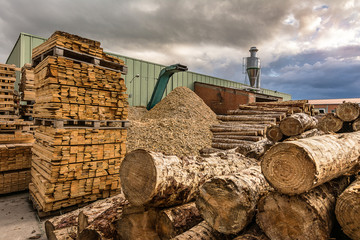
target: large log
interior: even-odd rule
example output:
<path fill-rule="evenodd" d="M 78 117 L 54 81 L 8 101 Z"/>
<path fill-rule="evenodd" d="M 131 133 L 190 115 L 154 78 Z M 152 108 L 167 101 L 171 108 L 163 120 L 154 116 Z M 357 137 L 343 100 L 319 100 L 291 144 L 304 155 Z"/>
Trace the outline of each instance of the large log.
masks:
<path fill-rule="evenodd" d="M 352 125 L 353 131 L 359 131 L 360 129 L 360 118 L 359 118 L 353 122 Z"/>
<path fill-rule="evenodd" d="M 283 135 L 281 131 L 279 126 L 278 125 L 274 125 L 267 129 L 266 134 L 266 136 L 270 141 L 277 142 L 283 139 L 284 136 Z"/>
<path fill-rule="evenodd" d="M 207 181 L 200 187 L 198 196 L 196 202 L 198 208 L 205 221 L 214 229 L 225 234 L 236 234 L 245 228 L 251 221 L 255 213 L 257 203 L 260 197 L 263 194 L 267 193 L 271 188 L 262 174 L 259 166 L 255 166 L 237 173 L 237 174 L 225 176 L 216 176 Z"/>
<path fill-rule="evenodd" d="M 334 135 L 326 135 L 291 141 L 278 143 L 268 150 L 264 155 L 261 163 L 262 171 L 267 180 L 279 191 L 286 194 L 299 194 L 309 190 L 330 180 L 340 176 L 348 172 L 353 168 L 359 165 L 358 159 L 360 155 L 360 132 L 347 133 Z"/>
<path fill-rule="evenodd" d="M 336 217 L 344 233 L 352 239 L 360 239 L 360 176 L 359 178 L 353 182 L 350 186 L 346 188 L 342 194 L 337 199 L 335 211 Z"/>
<path fill-rule="evenodd" d="M 359 105 L 356 103 L 347 102 L 340 104 L 336 109 L 336 115 L 342 120 L 346 122 L 348 122 L 353 121 L 359 117 L 360 111 Z"/>
<path fill-rule="evenodd" d="M 270 239 L 275 240 L 287 240 L 291 239 L 306 240 L 325 240 L 329 239 L 334 221 L 334 211 L 336 198 L 341 192 L 347 186 L 348 182 L 346 178 L 342 178 L 324 184 L 303 194 L 291 196 L 273 192 L 260 199 L 258 206 L 257 222 L 261 228 Z"/>
<path fill-rule="evenodd" d="M 343 125 L 343 121 L 339 118 L 333 113 L 327 113 L 326 115 L 319 119 L 318 120 L 317 128 L 322 131 L 326 133 L 333 132 L 338 132 L 342 129 Z"/>
<path fill-rule="evenodd" d="M 260 160 L 260 159 L 263 155 L 270 147 L 274 145 L 274 142 L 271 141 L 267 139 L 266 139 L 259 141 L 252 144 L 241 145 L 237 147 L 235 151 L 242 154 L 247 157 L 252 158 L 254 158 Z"/>
<path fill-rule="evenodd" d="M 156 227 L 157 211 L 154 209 L 146 209 L 142 207 L 130 207 L 124 209 L 122 216 L 114 223 L 116 230 L 120 239 L 133 240 L 141 239 L 146 240 L 160 240 L 160 239 L 156 231 Z"/>
<path fill-rule="evenodd" d="M 255 159 L 245 158 L 240 153 L 212 154 L 205 158 L 201 157 L 190 157 L 182 159 L 175 156 L 166 156 L 162 154 L 139 149 L 127 154 L 120 168 L 120 175 L 123 191 L 126 197 L 130 203 L 137 206 L 142 205 L 157 207 L 168 207 L 189 202 L 194 199 L 198 191 L 198 186 L 213 176 L 219 175 L 230 174 L 256 164 Z"/>
<path fill-rule="evenodd" d="M 309 115 L 304 113 L 296 113 L 286 118 L 281 121 L 279 126 L 282 133 L 286 136 L 293 136 L 298 135 L 309 129 L 315 128 L 317 124 L 317 120 Z"/>
<path fill-rule="evenodd" d="M 170 239 L 188 230 L 198 224 L 203 220 L 194 202 L 190 203 L 163 210 L 159 213 L 156 226 L 156 230 L 158 234 L 161 239 Z"/>
<path fill-rule="evenodd" d="M 171 239 L 176 240 L 187 240 L 191 239 L 206 240 L 212 240 L 223 239 L 220 233 L 217 232 L 213 229 L 204 221 L 202 221 L 202 222 L 195 226 L 189 230 Z"/>

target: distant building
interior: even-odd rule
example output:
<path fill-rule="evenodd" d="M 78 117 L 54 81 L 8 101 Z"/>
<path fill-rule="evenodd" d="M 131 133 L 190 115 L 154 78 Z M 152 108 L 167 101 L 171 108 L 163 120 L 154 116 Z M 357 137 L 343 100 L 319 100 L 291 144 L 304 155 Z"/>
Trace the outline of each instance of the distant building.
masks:
<path fill-rule="evenodd" d="M 321 114 L 324 113 L 328 113 L 335 112 L 337 106 L 344 102 L 348 102 L 357 103 L 360 105 L 360 98 L 345 98 L 343 99 L 327 99 L 309 100 L 310 105 L 311 104 L 314 105 L 314 110 Z"/>

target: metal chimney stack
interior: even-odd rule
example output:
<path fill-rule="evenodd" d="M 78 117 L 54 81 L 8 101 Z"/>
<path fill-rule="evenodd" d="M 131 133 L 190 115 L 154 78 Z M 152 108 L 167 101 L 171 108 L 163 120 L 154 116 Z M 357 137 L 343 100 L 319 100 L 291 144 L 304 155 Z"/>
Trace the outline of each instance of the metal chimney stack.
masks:
<path fill-rule="evenodd" d="M 255 47 L 251 47 L 249 51 L 251 55 L 251 56 L 246 58 L 246 71 L 248 75 L 250 83 L 250 86 L 253 87 L 260 88 L 260 60 L 257 56 L 256 58 L 256 52 L 259 50 Z"/>

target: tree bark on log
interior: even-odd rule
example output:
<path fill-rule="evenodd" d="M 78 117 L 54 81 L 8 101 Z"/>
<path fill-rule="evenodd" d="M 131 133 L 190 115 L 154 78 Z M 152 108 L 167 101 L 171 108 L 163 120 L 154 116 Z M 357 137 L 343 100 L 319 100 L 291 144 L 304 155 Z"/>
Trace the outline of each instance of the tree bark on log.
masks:
<path fill-rule="evenodd" d="M 336 109 L 336 115 L 342 120 L 346 122 L 348 122 L 353 121 L 359 117 L 360 111 L 359 105 L 356 103 L 345 102 L 345 103 L 340 104 Z"/>
<path fill-rule="evenodd" d="M 221 136 L 222 137 L 218 137 L 212 138 L 212 142 L 215 143 L 228 143 L 232 144 L 230 143 L 237 144 L 249 144 L 249 142 L 252 143 L 255 141 L 253 140 L 241 140 L 228 138 Z"/>
<path fill-rule="evenodd" d="M 136 206 L 143 205 L 155 207 L 169 207 L 174 205 L 187 203 L 194 199 L 198 191 L 198 186 L 213 176 L 218 175 L 230 174 L 256 164 L 256 160 L 247 158 L 238 153 L 226 153 L 212 154 L 207 157 L 190 157 L 182 159 L 175 156 L 166 156 L 162 154 L 139 149 L 127 154 L 120 168 L 120 177 L 124 194 L 129 202 Z"/>
<path fill-rule="evenodd" d="M 221 133 L 234 135 L 235 132 L 238 135 L 257 136 L 262 135 L 264 134 L 264 130 L 256 129 L 258 128 L 249 129 L 245 129 L 238 127 L 224 127 L 220 128 L 220 127 L 213 128 L 211 127 L 210 129 L 213 133 L 218 134 L 220 134 Z"/>
<path fill-rule="evenodd" d="M 189 230 L 173 238 L 173 240 L 187 240 L 191 239 L 202 240 L 212 240 L 223 239 L 222 237 L 221 239 L 221 234 L 217 232 L 213 229 L 204 221 L 202 221 L 202 222 L 195 226 Z"/>
<path fill-rule="evenodd" d="M 353 132 L 354 131 L 359 131 L 360 129 L 360 118 L 356 120 L 352 123 Z"/>
<path fill-rule="evenodd" d="M 322 131 L 317 129 L 312 129 L 307 131 L 306 131 L 299 135 L 290 137 L 284 140 L 285 141 L 291 141 L 307 138 L 312 137 L 325 135 L 326 134 Z"/>
<path fill-rule="evenodd" d="M 251 221 L 255 213 L 257 203 L 261 195 L 267 193 L 271 188 L 262 174 L 260 166 L 255 166 L 232 175 L 224 176 L 216 176 L 207 181 L 200 187 L 198 196 L 196 202 L 197 207 L 205 221 L 214 229 L 225 234 L 236 234 L 245 228 Z"/>
<path fill-rule="evenodd" d="M 269 149 L 264 155 L 261 164 L 263 174 L 273 187 L 279 191 L 286 194 L 300 194 L 309 190 L 314 187 L 340 176 L 354 168 L 358 167 L 359 163 L 358 159 L 360 155 L 360 132 L 347 133 L 332 135 L 326 135 L 291 141 L 278 143 Z"/>
<path fill-rule="evenodd" d="M 157 211 L 154 209 L 145 210 L 145 208 L 140 208 L 140 210 L 138 211 L 131 209 L 130 211 L 125 208 L 124 213 L 114 224 L 116 228 L 118 235 L 120 239 L 133 240 L 141 239 L 144 240 L 160 240 L 160 239 L 156 231 L 156 227 Z"/>
<path fill-rule="evenodd" d="M 254 220 L 249 227 L 238 235 L 238 236 L 233 239 L 234 240 L 270 240 L 255 222 Z"/>
<path fill-rule="evenodd" d="M 159 213 L 156 226 L 156 230 L 161 240 L 170 239 L 188 230 L 198 224 L 203 220 L 194 202 L 190 203 L 163 210 Z"/>
<path fill-rule="evenodd" d="M 278 116 L 286 116 L 286 113 L 283 111 L 276 111 L 276 109 L 272 109 L 272 111 L 268 111 L 254 110 L 245 110 L 237 109 L 235 110 L 228 110 L 227 114 L 230 115 L 261 115 L 265 116 L 272 115 L 277 117 Z"/>
<path fill-rule="evenodd" d="M 300 195 L 290 196 L 275 192 L 271 193 L 260 199 L 258 206 L 257 222 L 261 228 L 270 239 L 275 240 L 288 240 L 292 239 L 305 240 L 325 240 L 329 239 L 334 221 L 334 211 L 336 198 L 341 192 L 347 186 L 348 182 L 346 178 L 343 178 L 328 182 Z"/>
<path fill-rule="evenodd" d="M 275 124 L 276 122 L 276 118 L 272 117 L 257 116 L 239 115 L 218 115 L 217 118 L 218 120 L 227 121 L 243 121 L 260 122 L 267 121 L 272 122 Z"/>
<path fill-rule="evenodd" d="M 266 133 L 266 137 L 271 141 L 276 142 L 278 142 L 283 139 L 284 136 L 281 131 L 279 126 L 278 125 L 274 125 L 267 129 Z"/>
<path fill-rule="evenodd" d="M 316 127 L 317 123 L 317 120 L 309 115 L 304 113 L 296 113 L 286 118 L 281 121 L 279 126 L 282 133 L 286 136 L 293 136 L 298 135 L 302 133 L 307 130 L 309 130 Z"/>
<path fill-rule="evenodd" d="M 250 129 L 257 129 L 261 130 L 265 129 L 270 126 L 273 126 L 270 124 L 253 124 L 255 123 L 249 124 L 245 124 L 241 122 L 233 121 L 229 121 L 227 122 L 220 122 L 222 123 L 218 125 L 214 125 L 211 127 L 228 128 L 233 128 Z"/>
<path fill-rule="evenodd" d="M 89 236 L 84 233 L 82 235 L 78 232 L 79 227 L 88 232 L 95 232 L 104 237 L 115 234 L 112 223 L 121 215 L 122 210 L 128 203 L 123 194 L 120 194 L 113 197 L 97 201 L 84 207 L 65 214 L 63 215 L 52 218 L 45 222 L 45 226 L 46 234 L 49 239 L 55 239 L 59 240 L 80 237 L 79 239 L 85 239 L 81 237 L 87 237 Z M 84 222 L 80 217 L 87 218 L 87 224 L 84 224 Z M 83 227 L 86 225 L 85 230 Z"/>
<path fill-rule="evenodd" d="M 240 147 L 245 147 L 250 145 L 250 146 L 254 143 L 250 141 L 247 142 L 241 143 L 212 143 L 211 146 L 212 148 L 216 148 L 224 150 L 232 149 Z"/>
<path fill-rule="evenodd" d="M 271 141 L 267 139 L 266 139 L 259 141 L 249 145 L 250 144 L 238 146 L 235 151 L 242 154 L 247 157 L 252 158 L 259 160 L 270 147 L 274 145 L 274 142 Z"/>
<path fill-rule="evenodd" d="M 283 112 L 289 114 L 293 114 L 291 108 L 283 107 L 267 107 L 257 106 L 243 105 L 239 105 L 239 109 L 242 110 L 253 110 L 258 111 L 275 112 Z"/>
<path fill-rule="evenodd" d="M 323 118 L 318 119 L 318 123 L 317 128 L 322 131 L 326 133 L 334 132 L 338 132 L 342 129 L 343 125 L 343 121 L 339 118 L 333 113 L 329 113 L 322 117 Z"/>
<path fill-rule="evenodd" d="M 227 131 L 221 132 L 212 132 L 213 134 L 213 136 L 230 135 L 247 136 L 263 136 L 263 131 L 261 130 L 255 130 L 253 131 L 233 131 L 225 132 Z"/>
<path fill-rule="evenodd" d="M 214 139 L 223 138 L 228 139 L 243 140 L 256 142 L 265 139 L 261 136 L 249 136 L 233 135 L 225 135 L 217 136 L 219 135 L 214 135 Z"/>
<path fill-rule="evenodd" d="M 336 217 L 344 233 L 352 239 L 360 239 L 360 176 L 350 186 L 346 188 L 342 194 L 337 199 L 335 211 Z"/>

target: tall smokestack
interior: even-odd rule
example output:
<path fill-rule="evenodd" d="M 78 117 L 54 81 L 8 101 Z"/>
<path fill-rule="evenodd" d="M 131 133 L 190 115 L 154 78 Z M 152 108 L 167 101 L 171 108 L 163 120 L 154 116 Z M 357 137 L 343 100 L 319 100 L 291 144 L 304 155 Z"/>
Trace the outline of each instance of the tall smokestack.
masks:
<path fill-rule="evenodd" d="M 257 56 L 256 58 L 256 52 L 259 50 L 255 47 L 251 47 L 249 51 L 250 53 L 250 57 L 247 57 L 246 60 L 246 69 L 249 79 L 251 88 L 252 87 L 260 88 L 260 60 Z"/>

